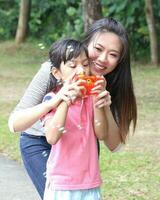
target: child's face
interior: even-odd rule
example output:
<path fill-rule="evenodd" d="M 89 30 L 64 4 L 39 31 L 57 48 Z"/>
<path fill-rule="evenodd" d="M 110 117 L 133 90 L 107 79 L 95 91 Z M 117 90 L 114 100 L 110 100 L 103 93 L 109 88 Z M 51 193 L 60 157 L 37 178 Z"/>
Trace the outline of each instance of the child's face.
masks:
<path fill-rule="evenodd" d="M 89 44 L 88 47 L 89 57 L 91 60 L 91 71 L 93 74 L 104 75 L 105 75 L 113 71 L 116 67 L 117 66 L 120 59 L 123 47 L 120 39 L 116 34 L 109 32 L 99 33 Z"/>
<path fill-rule="evenodd" d="M 66 81 L 65 80 L 74 72 L 77 72 L 77 69 L 81 67 L 87 76 L 88 74 L 89 76 L 90 72 L 89 62 L 88 58 L 87 58 L 85 53 L 81 53 L 77 58 L 72 58 L 72 59 L 68 61 L 64 64 L 64 62 L 61 63 L 60 68 L 60 72 L 62 80 Z"/>

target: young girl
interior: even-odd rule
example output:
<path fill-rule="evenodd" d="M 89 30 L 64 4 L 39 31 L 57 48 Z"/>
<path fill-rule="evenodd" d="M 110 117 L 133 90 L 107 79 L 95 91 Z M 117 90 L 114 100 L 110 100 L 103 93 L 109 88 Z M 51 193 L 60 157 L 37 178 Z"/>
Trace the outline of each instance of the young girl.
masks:
<path fill-rule="evenodd" d="M 50 51 L 50 59 L 53 66 L 51 72 L 54 77 L 62 83 L 62 88 L 58 86 L 44 97 L 44 101 L 47 101 L 53 98 L 61 98 L 61 101 L 58 106 L 43 117 L 46 139 L 52 146 L 51 152 L 47 164 L 47 179 L 44 197 L 44 200 L 69 200 L 73 199 L 80 200 L 87 200 L 91 199 L 98 200 L 100 199 L 100 188 L 101 181 L 98 162 L 97 139 L 101 139 L 105 138 L 106 130 L 106 124 L 104 111 L 104 107 L 96 107 L 95 105 L 97 96 L 104 92 L 101 79 L 98 85 L 94 89 L 91 93 L 97 93 L 96 96 L 92 95 L 83 96 L 83 90 L 85 90 L 85 86 L 82 86 L 82 81 L 84 85 L 86 81 L 80 80 L 76 81 L 76 75 L 68 83 L 67 80 L 71 74 L 76 73 L 79 68 L 87 75 L 90 75 L 89 60 L 87 50 L 83 44 L 77 41 L 68 39 L 70 40 L 61 40 L 53 45 Z"/>

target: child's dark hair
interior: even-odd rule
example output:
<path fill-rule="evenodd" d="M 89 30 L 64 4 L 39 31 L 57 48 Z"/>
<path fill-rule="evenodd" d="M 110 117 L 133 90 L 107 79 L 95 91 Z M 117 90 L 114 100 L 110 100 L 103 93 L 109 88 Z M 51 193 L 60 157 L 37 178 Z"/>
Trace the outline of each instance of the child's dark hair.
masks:
<path fill-rule="evenodd" d="M 77 58 L 83 51 L 86 55 L 88 59 L 88 52 L 87 48 L 84 43 L 81 42 L 73 39 L 63 39 L 58 41 L 54 43 L 53 43 L 49 51 L 49 57 L 51 64 L 51 70 L 53 66 L 54 67 L 58 69 L 59 69 L 62 62 L 64 62 L 64 64 L 68 61 L 72 59 L 73 58 Z M 54 75 L 50 74 L 50 84 L 48 90 L 49 91 L 50 91 L 57 87 L 56 86 L 57 80 L 52 76 Z"/>

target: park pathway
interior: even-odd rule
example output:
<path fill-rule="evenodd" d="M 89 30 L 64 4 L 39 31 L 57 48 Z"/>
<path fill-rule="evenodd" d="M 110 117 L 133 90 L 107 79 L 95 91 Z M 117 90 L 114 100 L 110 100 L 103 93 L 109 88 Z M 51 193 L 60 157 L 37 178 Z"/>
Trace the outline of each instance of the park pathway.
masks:
<path fill-rule="evenodd" d="M 15 161 L 13 161 L 4 156 L 5 155 L 0 154 L 0 200 L 40 200 L 40 199 L 37 192 L 32 184 L 32 183 L 25 171 L 23 166 L 22 166 Z"/>

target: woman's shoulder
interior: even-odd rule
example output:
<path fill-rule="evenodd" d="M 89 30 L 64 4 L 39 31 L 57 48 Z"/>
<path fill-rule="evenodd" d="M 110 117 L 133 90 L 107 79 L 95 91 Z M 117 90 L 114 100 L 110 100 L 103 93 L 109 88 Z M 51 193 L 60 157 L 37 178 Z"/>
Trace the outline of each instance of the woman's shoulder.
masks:
<path fill-rule="evenodd" d="M 48 61 L 43 62 L 41 65 L 40 71 L 46 72 L 50 72 L 51 67 L 51 63 L 49 59 Z"/>
<path fill-rule="evenodd" d="M 51 66 L 51 62 L 48 60 L 41 64 L 41 66 L 37 73 L 35 75 L 33 79 L 32 80 L 34 83 L 34 85 L 38 85 L 39 87 L 39 81 L 40 83 L 42 82 L 44 83 L 40 85 L 41 88 L 44 87 L 46 88 L 46 86 L 47 88 L 50 81 L 50 74 Z"/>

